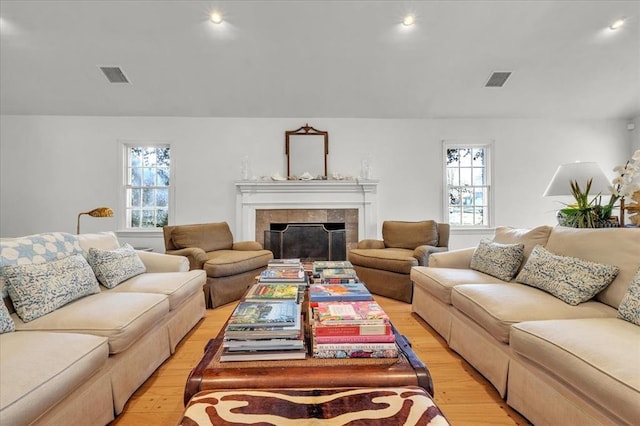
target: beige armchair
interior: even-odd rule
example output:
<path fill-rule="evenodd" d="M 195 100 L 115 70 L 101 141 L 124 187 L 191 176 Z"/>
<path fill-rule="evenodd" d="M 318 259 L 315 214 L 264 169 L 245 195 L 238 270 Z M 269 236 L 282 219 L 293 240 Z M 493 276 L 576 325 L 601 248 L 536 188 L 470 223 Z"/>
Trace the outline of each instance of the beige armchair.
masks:
<path fill-rule="evenodd" d="M 413 295 L 413 284 L 410 279 L 410 271 L 413 266 L 427 266 L 430 253 L 448 251 L 448 245 L 450 228 L 448 224 L 428 220 L 417 222 L 389 221 L 383 222 L 382 229 L 383 240 L 366 239 L 359 242 L 356 248 L 349 251 L 348 260 L 353 264 L 358 276 L 372 293 L 411 303 Z"/>
<path fill-rule="evenodd" d="M 273 258 L 272 252 L 264 249 L 260 243 L 253 241 L 234 242 L 232 233 L 226 222 L 214 223 L 168 226 L 163 227 L 166 253 L 185 256 L 189 259 L 191 269 L 202 269 L 206 271 L 207 279 L 204 289 L 206 303 L 208 308 L 213 308 L 240 299 L 248 287 Z"/>

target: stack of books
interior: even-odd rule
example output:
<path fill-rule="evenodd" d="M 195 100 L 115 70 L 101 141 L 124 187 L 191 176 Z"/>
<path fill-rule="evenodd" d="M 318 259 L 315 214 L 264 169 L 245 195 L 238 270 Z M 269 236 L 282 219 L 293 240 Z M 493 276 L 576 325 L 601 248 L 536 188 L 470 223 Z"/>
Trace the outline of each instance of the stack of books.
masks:
<path fill-rule="evenodd" d="M 313 274 L 319 277 L 321 272 L 325 269 L 338 268 L 354 268 L 351 262 L 347 260 L 341 261 L 313 261 Z"/>
<path fill-rule="evenodd" d="M 318 358 L 398 358 L 398 348 L 395 342 L 395 337 L 388 316 L 375 301 L 369 301 L 352 301 L 318 302 L 315 306 L 311 306 L 311 339 L 313 356 Z"/>
<path fill-rule="evenodd" d="M 321 283 L 341 284 L 342 283 L 354 283 L 359 281 L 357 274 L 354 268 L 344 267 L 346 268 L 330 268 L 322 269 L 320 273 L 320 279 Z"/>
<path fill-rule="evenodd" d="M 267 297 L 262 298 L 258 296 L 257 298 L 241 300 L 232 314 L 225 328 L 224 335 L 223 349 L 219 361 L 243 361 L 293 359 L 305 359 L 307 351 L 305 347 L 302 320 L 301 304 L 297 300 L 288 300 L 284 297 L 279 300 L 273 300 Z M 255 294 L 260 294 L 261 290 L 257 290 Z M 256 288 L 262 287 L 256 284 Z"/>

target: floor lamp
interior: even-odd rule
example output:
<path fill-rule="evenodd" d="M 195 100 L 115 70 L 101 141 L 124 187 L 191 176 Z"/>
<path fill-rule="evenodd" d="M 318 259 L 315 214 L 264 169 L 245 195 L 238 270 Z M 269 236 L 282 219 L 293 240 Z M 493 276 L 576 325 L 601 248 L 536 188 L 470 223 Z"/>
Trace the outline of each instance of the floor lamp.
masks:
<path fill-rule="evenodd" d="M 113 212 L 111 208 L 105 207 L 99 207 L 87 212 L 82 212 L 78 214 L 77 221 L 77 234 L 80 234 L 80 219 L 82 215 L 88 215 L 92 217 L 113 217 Z"/>

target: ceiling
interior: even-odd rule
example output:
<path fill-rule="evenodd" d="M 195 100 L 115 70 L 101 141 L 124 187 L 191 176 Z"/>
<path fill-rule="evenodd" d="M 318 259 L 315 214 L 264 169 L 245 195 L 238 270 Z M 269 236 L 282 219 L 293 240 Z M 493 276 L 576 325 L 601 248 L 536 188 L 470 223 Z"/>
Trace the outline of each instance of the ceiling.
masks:
<path fill-rule="evenodd" d="M 23 1 L 1 0 L 0 103 L 1 114 L 85 115 L 100 116 L 456 118 L 631 118 L 640 116 L 640 1 L 449 0 L 445 1 L 126 1 L 70 0 Z M 132 84 L 110 84 L 98 67 L 119 65 Z M 513 72 L 503 88 L 483 87 L 493 71 Z M 226 21 L 217 26 L 207 19 L 214 8 L 222 12 Z M 405 28 L 400 22 L 407 12 L 415 13 L 416 25 Z M 607 26 L 619 17 L 626 17 L 626 26 L 613 32 Z"/>

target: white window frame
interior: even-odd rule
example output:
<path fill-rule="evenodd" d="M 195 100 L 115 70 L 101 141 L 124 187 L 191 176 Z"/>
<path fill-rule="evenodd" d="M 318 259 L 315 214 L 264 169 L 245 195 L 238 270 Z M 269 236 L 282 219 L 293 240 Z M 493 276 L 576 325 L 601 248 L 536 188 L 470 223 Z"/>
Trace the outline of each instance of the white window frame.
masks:
<path fill-rule="evenodd" d="M 470 142 L 455 140 L 442 140 L 442 165 L 443 187 L 443 221 L 450 224 L 452 230 L 479 230 L 483 231 L 492 228 L 494 221 L 494 212 L 495 208 L 494 197 L 493 172 L 493 158 L 494 144 L 492 140 L 488 141 L 474 141 Z M 449 212 L 449 193 L 450 185 L 448 184 L 447 167 L 447 163 L 448 159 L 447 154 L 448 149 L 472 149 L 475 148 L 481 148 L 485 149 L 485 170 L 487 182 L 482 186 L 487 189 L 486 206 L 487 211 L 483 213 L 486 220 L 486 224 L 481 224 L 467 225 L 450 223 Z"/>
<path fill-rule="evenodd" d="M 168 190 L 169 195 L 168 204 L 168 223 L 172 224 L 175 217 L 175 161 L 171 143 L 167 141 L 125 140 L 121 140 L 117 142 L 119 146 L 118 152 L 119 162 L 121 169 L 121 181 L 119 193 L 119 206 L 121 210 L 121 214 L 119 214 L 119 229 L 118 233 L 124 233 L 130 236 L 156 234 L 162 235 L 163 230 L 161 227 L 147 228 L 130 228 L 127 219 L 128 200 L 127 192 L 130 187 L 128 180 L 128 171 L 129 165 L 128 150 L 132 147 L 170 147 L 171 159 L 169 169 L 170 176 Z"/>

